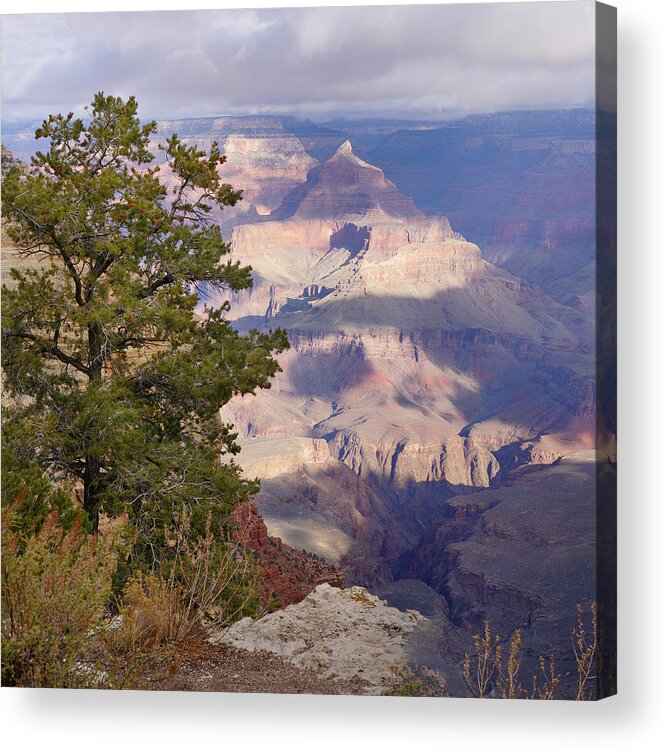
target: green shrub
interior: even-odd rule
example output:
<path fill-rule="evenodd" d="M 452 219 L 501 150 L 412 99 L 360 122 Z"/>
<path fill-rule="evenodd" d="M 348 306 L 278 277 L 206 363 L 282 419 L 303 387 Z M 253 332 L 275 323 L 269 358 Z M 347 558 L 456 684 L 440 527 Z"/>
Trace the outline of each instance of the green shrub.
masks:
<path fill-rule="evenodd" d="M 96 638 L 102 625 L 102 617 L 111 592 L 111 576 L 115 566 L 115 554 L 109 542 L 92 538 L 83 530 L 77 518 L 67 530 L 62 527 L 58 511 L 51 511 L 37 531 L 25 536 L 12 528 L 9 507 L 2 513 L 2 684 L 8 686 L 51 687 L 99 687 L 104 680 L 93 659 Z"/>
<path fill-rule="evenodd" d="M 382 695 L 398 697 L 424 697 L 447 696 L 447 692 L 444 677 L 439 673 L 423 665 L 409 663 L 403 666 L 394 668 L 393 683 Z"/>

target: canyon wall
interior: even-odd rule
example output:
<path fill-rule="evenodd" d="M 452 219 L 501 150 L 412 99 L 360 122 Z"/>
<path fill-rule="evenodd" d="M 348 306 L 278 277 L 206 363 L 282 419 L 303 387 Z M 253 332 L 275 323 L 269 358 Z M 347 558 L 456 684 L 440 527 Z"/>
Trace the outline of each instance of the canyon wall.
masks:
<path fill-rule="evenodd" d="M 347 581 L 397 593 L 403 607 L 432 598 L 449 638 L 478 629 L 486 615 L 505 632 L 520 626 L 535 653 L 549 645 L 565 655 L 577 603 L 589 604 L 594 587 L 594 456 L 596 417 L 595 365 L 594 118 L 590 112 L 566 111 L 475 116 L 453 123 L 315 123 L 283 117 L 214 118 L 159 122 L 154 148 L 173 131 L 204 149 L 217 139 L 228 159 L 219 172 L 245 196 L 237 208 L 214 215 L 232 244 L 234 258 L 253 266 L 253 288 L 231 296 L 233 324 L 239 329 L 284 327 L 291 343 L 270 390 L 230 402 L 220 414 L 239 433 L 239 462 L 248 476 L 262 479 L 256 505 L 238 511 L 269 583 L 284 603 L 300 600 L 317 581 L 341 568 Z M 3 235 L 3 274 L 14 260 Z M 19 132 L 8 138 L 26 151 L 33 147 Z M 325 558 L 324 565 L 296 551 L 302 548 Z M 206 300 L 216 304 L 227 298 L 217 293 Z"/>
<path fill-rule="evenodd" d="M 550 463 L 565 455 L 594 446 L 594 353 L 589 326 L 573 307 L 554 299 L 541 287 L 487 261 L 477 245 L 467 242 L 444 217 L 425 216 L 411 201 L 396 200 L 396 187 L 379 169 L 357 156 L 347 141 L 325 162 L 312 168 L 305 182 L 293 189 L 271 215 L 233 228 L 234 255 L 252 265 L 256 286 L 231 300 L 238 327 L 285 327 L 292 347 L 280 357 L 281 369 L 270 391 L 230 402 L 221 415 L 239 431 L 240 462 L 248 475 L 263 479 L 258 501 L 270 524 L 277 521 L 286 540 L 307 538 L 315 551 L 328 533 L 345 540 L 327 552 L 351 582 L 378 587 L 403 574 L 400 561 L 419 548 L 432 525 L 449 519 L 451 498 L 500 486 L 515 468 L 528 464 Z"/>

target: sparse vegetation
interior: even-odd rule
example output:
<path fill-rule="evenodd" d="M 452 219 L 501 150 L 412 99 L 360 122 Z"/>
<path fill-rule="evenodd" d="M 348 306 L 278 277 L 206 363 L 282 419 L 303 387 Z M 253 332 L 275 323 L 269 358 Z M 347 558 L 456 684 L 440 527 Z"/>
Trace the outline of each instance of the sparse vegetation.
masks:
<path fill-rule="evenodd" d="M 583 607 L 578 603 L 577 608 L 577 621 L 576 626 L 572 633 L 572 640 L 577 670 L 577 689 L 576 700 L 588 700 L 593 698 L 595 694 L 596 673 L 595 669 L 597 665 L 598 627 L 597 606 L 594 602 L 591 607 L 591 636 L 587 635 L 584 619 Z"/>
<path fill-rule="evenodd" d="M 478 698 L 500 697 L 507 699 L 526 699 L 551 700 L 557 697 L 565 697 L 557 694 L 562 682 L 562 676 L 557 670 L 554 655 L 538 657 L 538 671 L 534 672 L 528 682 L 531 687 L 531 692 L 522 683 L 521 664 L 524 653 L 529 653 L 532 649 L 523 650 L 521 630 L 514 630 L 509 640 L 507 654 L 499 635 L 492 633 L 489 620 L 484 620 L 483 633 L 474 635 L 472 640 L 474 653 L 465 655 L 463 666 L 463 678 L 470 694 Z M 583 605 L 577 604 L 577 622 L 572 634 L 572 644 L 576 666 L 575 700 L 592 700 L 596 697 L 598 636 L 597 604 L 593 602 L 590 608 L 591 618 L 589 635 L 585 622 Z"/>
<path fill-rule="evenodd" d="M 90 537 L 78 517 L 65 529 L 59 510 L 53 510 L 31 530 L 16 528 L 15 521 L 25 511 L 29 496 L 25 493 L 2 512 L 2 684 L 13 686 L 52 687 L 99 687 L 103 680 L 101 667 L 94 656 L 95 646 L 104 627 L 103 615 L 111 593 L 111 576 L 117 560 L 112 540 Z"/>
<path fill-rule="evenodd" d="M 401 697 L 439 697 L 448 695 L 442 675 L 422 665 L 408 664 L 394 670 L 394 685 L 383 693 L 383 695 Z"/>
<path fill-rule="evenodd" d="M 114 628 L 112 640 L 115 646 L 133 653 L 164 647 L 173 649 L 186 648 L 200 642 L 205 637 L 205 627 L 223 627 L 241 616 L 262 614 L 258 591 L 259 572 L 255 565 L 251 554 L 246 553 L 239 543 L 219 544 L 214 536 L 209 517 L 204 535 L 193 541 L 190 532 L 191 516 L 184 510 L 173 524 L 173 530 L 169 537 L 171 548 L 170 554 L 152 574 L 139 573 L 128 581 L 121 601 L 118 627 Z"/>
<path fill-rule="evenodd" d="M 376 600 L 372 598 L 364 588 L 358 587 L 354 587 L 352 591 L 352 597 L 353 601 L 357 602 L 367 607 L 376 607 Z"/>
<path fill-rule="evenodd" d="M 484 629 L 483 634 L 474 634 L 473 639 L 473 645 L 475 653 L 474 667 L 470 655 L 466 654 L 463 669 L 463 675 L 467 688 L 474 697 L 481 698 L 488 697 L 492 688 L 496 676 L 501 668 L 502 647 L 500 643 L 499 635 L 492 636 L 489 620 L 484 620 Z"/>

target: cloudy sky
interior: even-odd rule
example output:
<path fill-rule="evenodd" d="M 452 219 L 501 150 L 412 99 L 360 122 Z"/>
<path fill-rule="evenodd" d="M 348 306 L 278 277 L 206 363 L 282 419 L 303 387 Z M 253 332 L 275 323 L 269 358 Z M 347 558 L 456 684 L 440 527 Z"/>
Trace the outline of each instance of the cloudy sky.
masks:
<path fill-rule="evenodd" d="M 162 12 L 14 15 L 2 15 L 2 120 L 7 123 L 44 117 L 49 112 L 73 110 L 78 114 L 96 90 L 138 98 L 142 116 L 164 118 L 264 112 L 301 114 L 320 119 L 336 116 L 392 116 L 439 119 L 468 113 L 522 108 L 590 106 L 594 89 L 594 3 L 583 2 L 549 2 L 472 5 L 441 5 Z"/>

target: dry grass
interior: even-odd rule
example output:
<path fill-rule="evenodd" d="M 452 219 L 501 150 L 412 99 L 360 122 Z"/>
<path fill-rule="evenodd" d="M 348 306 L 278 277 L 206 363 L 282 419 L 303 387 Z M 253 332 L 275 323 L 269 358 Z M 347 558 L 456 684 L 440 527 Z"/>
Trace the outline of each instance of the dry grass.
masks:
<path fill-rule="evenodd" d="M 547 662 L 544 656 L 539 656 L 539 674 L 533 674 L 532 679 L 532 698 L 542 700 L 553 700 L 558 687 L 560 683 L 561 676 L 556 671 L 554 656 L 552 654 Z"/>
<path fill-rule="evenodd" d="M 209 517 L 204 535 L 194 541 L 191 532 L 191 515 L 184 510 L 174 521 L 173 529 L 168 540 L 170 552 L 167 560 L 163 559 L 153 573 L 135 576 L 129 580 L 123 594 L 117 626 L 111 629 L 109 640 L 111 650 L 138 655 L 162 650 L 172 654 L 187 653 L 202 648 L 208 629 L 224 627 L 237 619 L 257 601 L 259 572 L 250 557 L 238 543 L 222 543 L 215 538 Z"/>
<path fill-rule="evenodd" d="M 502 647 L 498 635 L 492 636 L 489 620 L 484 620 L 484 627 L 483 634 L 474 634 L 473 639 L 473 645 L 475 653 L 475 660 L 474 667 L 472 667 L 472 658 L 466 653 L 463 668 L 463 678 L 468 689 L 474 697 L 485 698 L 489 696 L 495 680 L 501 669 Z"/>
<path fill-rule="evenodd" d="M 583 615 L 583 607 L 578 603 L 577 608 L 577 623 L 572 633 L 572 642 L 577 668 L 577 691 L 576 700 L 589 700 L 595 698 L 596 682 L 596 670 L 598 646 L 598 627 L 597 606 L 594 602 L 591 607 L 591 636 L 588 641 Z"/>
<path fill-rule="evenodd" d="M 368 594 L 366 590 L 360 587 L 352 587 L 352 600 L 361 604 L 367 607 L 376 607 L 376 601 Z"/>
<path fill-rule="evenodd" d="M 507 699 L 526 699 L 551 700 L 555 698 L 561 682 L 561 674 L 557 671 L 554 657 L 539 656 L 539 670 L 531 676 L 531 693 L 521 684 L 520 671 L 522 656 L 522 637 L 520 629 L 513 631 L 508 644 L 508 651 L 504 659 L 504 649 L 499 636 L 492 634 L 489 621 L 485 619 L 483 633 L 473 635 L 474 655 L 465 654 L 463 669 L 463 678 L 470 694 L 477 698 L 499 697 Z M 572 643 L 577 669 L 576 700 L 593 700 L 596 696 L 598 653 L 598 623 L 596 602 L 591 604 L 591 633 L 589 637 L 584 618 L 583 605 L 577 604 L 577 623 L 572 633 Z"/>
<path fill-rule="evenodd" d="M 112 629 L 112 643 L 123 651 L 134 653 L 148 651 L 167 645 L 183 646 L 200 638 L 200 626 L 197 618 L 192 617 L 183 603 L 183 592 L 171 582 L 154 575 L 139 575 L 128 582 L 123 595 L 121 614 L 118 627 Z"/>

